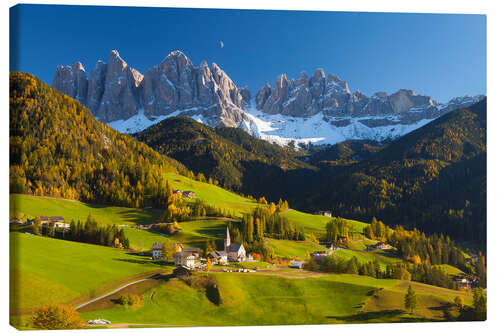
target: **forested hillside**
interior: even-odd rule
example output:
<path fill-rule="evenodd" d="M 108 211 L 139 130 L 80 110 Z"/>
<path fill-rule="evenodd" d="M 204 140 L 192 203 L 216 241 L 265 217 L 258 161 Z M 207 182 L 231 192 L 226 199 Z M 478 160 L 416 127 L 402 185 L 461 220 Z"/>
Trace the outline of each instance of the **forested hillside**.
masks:
<path fill-rule="evenodd" d="M 295 206 L 304 209 L 326 208 L 333 209 L 335 215 L 367 220 L 374 216 L 391 225 L 399 224 L 418 227 L 429 232 L 442 232 L 461 240 L 469 240 L 484 243 L 486 236 L 486 99 L 468 108 L 454 111 L 405 136 L 386 147 L 363 162 L 345 168 L 325 167 L 311 181 L 311 186 L 304 195 L 294 196 L 288 200 Z"/>
<path fill-rule="evenodd" d="M 166 182 L 162 174 L 169 172 L 177 172 L 188 173 L 187 169 L 180 163 L 156 152 L 145 144 L 137 141 L 128 135 L 121 134 L 110 127 L 96 120 L 90 112 L 77 101 L 48 86 L 40 80 L 29 74 L 21 73 L 10 73 L 10 193 L 29 193 L 41 196 L 43 195 L 133 207 L 154 206 L 164 206 L 167 195 Z"/>
<path fill-rule="evenodd" d="M 265 195 L 273 187 L 272 183 L 280 180 L 286 171 L 303 168 L 312 169 L 312 167 L 296 158 L 298 153 L 289 148 L 285 148 L 257 139 L 240 129 L 234 128 L 211 128 L 186 117 L 174 117 L 165 120 L 135 135 L 137 139 L 146 143 L 159 152 L 180 161 L 196 173 L 201 172 L 208 178 L 212 178 L 226 188 L 254 195 Z"/>
<path fill-rule="evenodd" d="M 358 163 L 369 158 L 381 150 L 385 144 L 374 141 L 366 140 L 349 140 L 332 145 L 322 146 L 317 146 L 309 145 L 307 148 L 310 156 L 305 157 L 308 163 L 319 166 L 327 164 L 330 166 L 345 166 Z"/>

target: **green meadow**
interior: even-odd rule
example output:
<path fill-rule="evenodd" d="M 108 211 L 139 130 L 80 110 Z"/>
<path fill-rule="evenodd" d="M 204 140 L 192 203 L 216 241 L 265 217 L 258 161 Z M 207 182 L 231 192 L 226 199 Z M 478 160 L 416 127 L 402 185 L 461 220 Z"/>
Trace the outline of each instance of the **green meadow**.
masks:
<path fill-rule="evenodd" d="M 339 249 L 334 251 L 334 256 L 347 260 L 349 260 L 353 257 L 356 257 L 360 263 L 365 263 L 373 261 L 378 261 L 382 267 L 386 267 L 388 265 L 400 262 L 402 262 L 401 258 L 397 257 L 395 253 L 389 250 L 365 251 L 354 250 L 348 249 Z"/>
<path fill-rule="evenodd" d="M 159 210 L 147 209 L 149 210 L 83 203 L 79 201 L 45 197 L 38 197 L 29 195 L 15 194 L 10 194 L 10 217 L 21 217 L 25 216 L 31 218 L 37 215 L 54 216 L 60 216 L 64 217 L 66 221 L 77 220 L 85 221 L 89 214 L 96 218 L 100 222 L 106 224 L 126 224 L 130 225 L 141 224 L 148 224 L 156 222 L 161 213 Z"/>
<path fill-rule="evenodd" d="M 277 255 L 287 257 L 295 257 L 305 259 L 307 251 L 310 254 L 316 251 L 321 251 L 326 250 L 326 248 L 316 243 L 308 241 L 301 241 L 281 240 L 266 238 L 266 243 Z"/>
<path fill-rule="evenodd" d="M 196 197 L 206 202 L 207 204 L 229 210 L 239 215 L 243 213 L 248 213 L 258 206 L 256 202 L 229 191 L 217 186 L 202 182 L 197 181 L 177 174 L 169 173 L 165 174 L 165 176 L 171 183 L 174 189 L 185 191 L 191 191 L 195 192 Z"/>
<path fill-rule="evenodd" d="M 450 265 L 445 264 L 443 265 L 433 265 L 433 267 L 436 267 L 442 270 L 446 273 L 450 275 L 457 275 L 464 274 L 464 272 L 458 268 Z"/>
<path fill-rule="evenodd" d="M 66 303 L 83 296 L 90 296 L 107 285 L 111 288 L 114 283 L 118 284 L 121 279 L 165 268 L 145 258 L 127 254 L 127 251 L 101 246 L 67 241 L 21 233 L 10 232 L 10 270 L 12 279 L 11 290 L 11 311 L 29 309 L 50 303 Z"/>
<path fill-rule="evenodd" d="M 316 324 L 366 322 L 428 320 L 442 320 L 443 310 L 435 310 L 436 305 L 448 304 L 458 295 L 464 296 L 466 304 L 470 304 L 472 298 L 459 292 L 417 283 L 411 283 L 417 293 L 419 304 L 414 315 L 405 314 L 403 303 L 408 282 L 393 280 L 382 280 L 364 276 L 341 274 L 320 275 L 312 277 L 293 277 L 255 273 L 251 274 L 233 273 L 211 273 L 216 279 L 219 304 L 213 302 L 205 290 L 195 289 L 178 279 L 173 278 L 159 286 L 147 291 L 143 295 L 143 305 L 139 307 L 130 307 L 116 306 L 106 309 L 81 313 L 85 319 L 105 318 L 113 323 L 128 323 L 182 326 L 253 325 L 298 324 Z M 390 307 L 377 303 L 380 297 L 386 299 Z"/>
<path fill-rule="evenodd" d="M 286 217 L 287 217 L 289 221 L 293 222 L 293 224 L 299 227 L 303 227 L 306 231 L 313 232 L 318 236 L 324 236 L 325 232 L 325 225 L 332 219 L 329 217 L 305 213 L 295 210 L 291 209 L 288 211 L 281 214 Z M 365 223 L 353 220 L 347 220 L 353 227 L 354 232 L 358 233 L 362 233 L 367 224 Z"/>

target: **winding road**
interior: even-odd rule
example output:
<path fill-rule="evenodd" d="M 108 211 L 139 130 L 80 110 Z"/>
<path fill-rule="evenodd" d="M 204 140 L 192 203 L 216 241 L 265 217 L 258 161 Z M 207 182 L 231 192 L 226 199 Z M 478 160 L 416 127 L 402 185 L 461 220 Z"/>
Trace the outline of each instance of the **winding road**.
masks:
<path fill-rule="evenodd" d="M 76 311 L 77 310 L 85 306 L 97 301 L 114 294 L 123 289 L 130 286 L 150 279 L 155 277 L 156 275 L 150 277 L 132 282 L 129 283 L 111 291 L 103 295 L 91 300 L 81 304 L 75 307 Z"/>

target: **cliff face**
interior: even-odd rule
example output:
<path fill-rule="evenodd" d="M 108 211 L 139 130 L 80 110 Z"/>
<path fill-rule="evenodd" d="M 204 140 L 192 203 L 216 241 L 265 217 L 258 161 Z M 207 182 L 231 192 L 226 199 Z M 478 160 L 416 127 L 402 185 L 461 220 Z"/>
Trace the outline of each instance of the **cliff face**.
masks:
<path fill-rule="evenodd" d="M 200 115 L 213 126 L 221 125 L 234 127 L 239 125 L 245 117 L 242 111 L 243 105 L 250 103 L 250 94 L 247 88 L 238 88 L 227 75 L 214 63 L 209 67 L 207 63 L 203 61 L 197 68 L 181 51 L 175 51 L 169 54 L 160 64 L 148 70 L 144 76 L 136 70 L 128 66 L 115 49 L 110 54 L 108 64 L 98 61 L 88 80 L 82 63 L 76 63 L 72 66 L 58 66 L 52 86 L 64 93 L 78 100 L 90 109 L 97 118 L 105 122 L 128 119 L 144 111 L 144 116 L 150 119 L 169 115 L 178 111 L 184 111 L 184 115 Z"/>
<path fill-rule="evenodd" d="M 368 126 L 381 126 L 396 121 L 402 124 L 409 124 L 417 122 L 423 119 L 431 119 L 436 118 L 453 109 L 470 105 L 476 98 L 466 103 L 465 99 L 454 101 L 455 99 L 445 104 L 438 103 L 429 97 L 415 94 L 412 90 L 402 89 L 390 95 L 384 92 L 379 92 L 370 97 L 366 96 L 359 91 L 351 92 L 346 82 L 332 74 L 325 75 L 323 69 L 317 69 L 310 78 L 303 71 L 296 80 L 287 78 L 285 74 L 279 74 L 272 87 L 268 84 L 264 85 L 255 96 L 255 104 L 257 109 L 267 114 L 274 115 L 278 114 L 296 117 L 309 117 L 321 113 L 328 118 L 365 118 L 370 117 L 378 119 L 363 119 L 363 123 Z M 380 117 L 392 117 L 392 120 L 381 120 Z M 349 124 L 348 120 L 341 123 Z"/>

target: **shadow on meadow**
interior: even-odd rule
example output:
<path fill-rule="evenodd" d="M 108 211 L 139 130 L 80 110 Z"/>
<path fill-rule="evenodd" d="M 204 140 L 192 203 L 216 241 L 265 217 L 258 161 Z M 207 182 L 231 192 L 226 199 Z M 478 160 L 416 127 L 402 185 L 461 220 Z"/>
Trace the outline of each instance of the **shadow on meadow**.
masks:
<path fill-rule="evenodd" d="M 384 310 L 382 311 L 361 312 L 352 315 L 344 316 L 326 316 L 326 318 L 338 320 L 350 323 L 354 323 L 374 321 L 378 321 L 382 322 L 387 321 L 410 322 L 416 322 L 429 321 L 422 318 L 400 317 L 407 312 L 401 310 Z"/>

